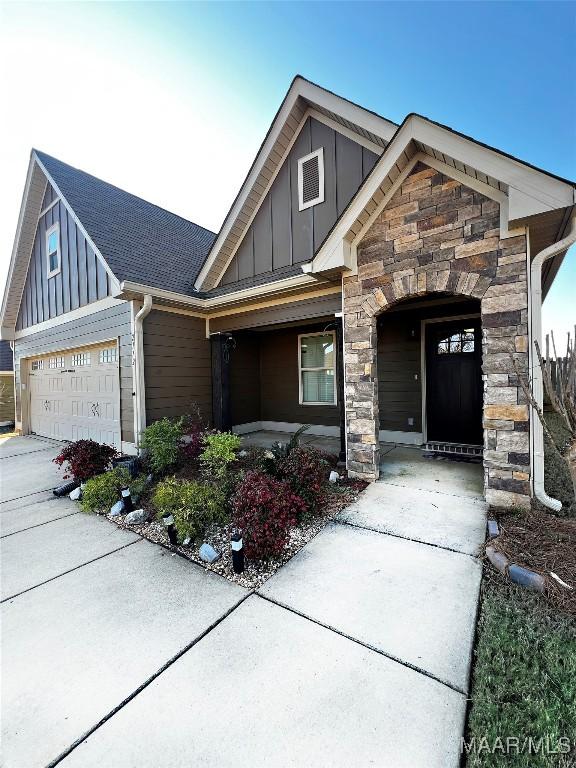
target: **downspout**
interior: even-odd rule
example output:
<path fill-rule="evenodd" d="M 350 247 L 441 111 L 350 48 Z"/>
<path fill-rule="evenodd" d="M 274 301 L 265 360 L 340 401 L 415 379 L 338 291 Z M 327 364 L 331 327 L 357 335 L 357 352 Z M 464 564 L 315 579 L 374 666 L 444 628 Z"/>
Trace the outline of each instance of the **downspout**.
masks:
<path fill-rule="evenodd" d="M 530 360 L 530 366 L 533 396 L 540 409 L 543 407 L 543 377 L 536 350 L 536 343 L 541 345 L 542 327 L 542 269 L 544 262 L 569 248 L 576 240 L 576 215 L 574 212 L 569 224 L 568 233 L 564 238 L 539 252 L 532 261 L 530 272 L 530 298 L 532 314 L 532 322 Z M 545 491 L 544 482 L 544 437 L 543 428 L 535 409 L 531 407 L 531 423 L 533 438 L 533 448 L 534 494 L 539 501 L 549 508 L 557 512 L 562 508 L 562 504 L 559 500 L 551 498 Z"/>
<path fill-rule="evenodd" d="M 142 306 L 134 318 L 134 373 L 135 377 L 134 386 L 135 397 L 134 408 L 135 412 L 134 417 L 135 431 L 134 438 L 138 453 L 140 453 L 140 436 L 146 427 L 145 386 L 144 353 L 144 343 L 143 322 L 150 312 L 152 308 L 152 295 L 145 295 Z"/>

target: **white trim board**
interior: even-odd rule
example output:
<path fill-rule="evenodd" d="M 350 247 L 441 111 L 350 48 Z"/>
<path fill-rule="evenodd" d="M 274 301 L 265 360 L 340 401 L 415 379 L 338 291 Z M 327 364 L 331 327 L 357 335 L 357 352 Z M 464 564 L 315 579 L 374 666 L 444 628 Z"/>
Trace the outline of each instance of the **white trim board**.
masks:
<path fill-rule="evenodd" d="M 111 297 L 106 298 L 93 302 L 50 319 L 15 332 L 13 337 L 16 341 L 31 335 L 68 323 L 109 308 L 124 303 L 124 300 Z"/>

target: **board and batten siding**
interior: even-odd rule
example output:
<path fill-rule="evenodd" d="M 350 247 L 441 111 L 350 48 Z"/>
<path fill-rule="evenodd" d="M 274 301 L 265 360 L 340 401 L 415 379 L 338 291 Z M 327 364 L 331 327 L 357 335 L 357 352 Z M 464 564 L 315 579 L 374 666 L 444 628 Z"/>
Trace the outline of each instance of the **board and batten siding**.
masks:
<path fill-rule="evenodd" d="M 208 422 L 212 421 L 211 366 L 210 342 L 206 337 L 206 324 L 204 319 L 188 315 L 153 309 L 144 321 L 144 363 L 145 367 L 146 419 L 148 424 L 166 416 L 171 418 L 192 413 L 197 405 L 200 409 L 203 419 Z"/>
<path fill-rule="evenodd" d="M 15 352 L 14 359 L 16 383 L 16 406 L 17 420 L 21 422 L 20 386 L 22 374 L 22 366 L 27 358 L 62 350 L 68 350 L 110 340 L 117 340 L 119 348 L 120 386 L 120 399 L 122 440 L 126 442 L 134 442 L 133 387 L 131 320 L 131 307 L 129 302 L 119 300 L 117 304 L 69 322 L 64 322 L 56 326 L 33 333 L 15 341 Z"/>
<path fill-rule="evenodd" d="M 102 261 L 93 250 L 61 200 L 39 218 L 26 281 L 15 330 L 25 329 L 111 295 L 111 281 Z M 56 223 L 60 226 L 60 272 L 49 279 L 46 252 L 46 231 Z M 48 183 L 42 210 L 58 198 Z"/>
<path fill-rule="evenodd" d="M 315 253 L 378 159 L 378 155 L 313 117 L 308 117 L 290 151 L 221 281 L 223 286 L 311 260 Z M 298 202 L 298 159 L 320 148 L 324 148 L 325 201 L 300 212 Z"/>

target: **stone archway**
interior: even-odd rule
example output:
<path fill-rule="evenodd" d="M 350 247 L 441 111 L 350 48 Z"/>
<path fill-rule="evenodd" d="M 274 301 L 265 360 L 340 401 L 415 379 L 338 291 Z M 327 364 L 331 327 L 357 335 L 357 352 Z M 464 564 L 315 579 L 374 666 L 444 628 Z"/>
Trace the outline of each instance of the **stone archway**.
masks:
<path fill-rule="evenodd" d="M 500 240 L 498 203 L 420 163 L 414 169 L 375 221 L 357 248 L 358 274 L 344 278 L 344 327 L 345 391 L 348 467 L 350 475 L 370 480 L 378 479 L 379 470 L 379 419 L 377 353 L 377 317 L 403 300 L 437 294 L 478 299 L 481 303 L 484 401 L 483 410 L 485 489 L 488 502 L 504 506 L 528 506 L 531 492 L 528 408 L 516 373 L 528 371 L 528 301 L 526 267 L 527 242 L 524 235 Z"/>
<path fill-rule="evenodd" d="M 346 312 L 344 333 L 346 377 L 346 402 L 348 445 L 348 467 L 351 472 L 366 479 L 373 480 L 378 478 L 379 454 L 379 408 L 377 362 L 377 317 L 400 302 L 410 299 L 437 294 L 448 294 L 481 300 L 491 281 L 476 273 L 448 269 L 397 278 L 380 287 L 373 288 L 364 295 L 356 312 Z"/>

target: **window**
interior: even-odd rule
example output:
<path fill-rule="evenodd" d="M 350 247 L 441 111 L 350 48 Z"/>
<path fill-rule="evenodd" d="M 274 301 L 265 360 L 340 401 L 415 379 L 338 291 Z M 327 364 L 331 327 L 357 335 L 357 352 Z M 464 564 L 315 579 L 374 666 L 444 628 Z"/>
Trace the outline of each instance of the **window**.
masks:
<path fill-rule="evenodd" d="M 298 159 L 298 180 L 299 210 L 303 210 L 320 203 L 324 202 L 324 168 L 323 147 L 304 157 Z"/>
<path fill-rule="evenodd" d="M 113 363 L 117 361 L 117 347 L 112 347 L 110 348 L 102 349 L 99 353 L 99 363 Z"/>
<path fill-rule="evenodd" d="M 41 370 L 43 370 L 44 366 L 44 360 L 34 360 L 36 361 L 32 361 L 32 363 L 31 367 L 32 371 Z"/>
<path fill-rule="evenodd" d="M 60 247 L 59 226 L 58 222 L 47 230 L 46 235 L 46 250 L 48 279 L 60 272 Z"/>
<path fill-rule="evenodd" d="M 331 332 L 299 336 L 299 352 L 300 404 L 332 405 L 336 403 L 335 364 L 335 334 Z"/>
<path fill-rule="evenodd" d="M 474 328 L 468 328 L 457 332 L 447 337 L 440 340 L 437 345 L 437 354 L 473 353 L 475 348 Z"/>
<path fill-rule="evenodd" d="M 81 366 L 90 365 L 90 353 L 78 353 L 72 355 L 72 365 L 80 367 Z"/>
<path fill-rule="evenodd" d="M 64 368 L 64 357 L 60 356 L 58 357 L 53 357 L 49 359 L 48 366 L 51 369 Z"/>

